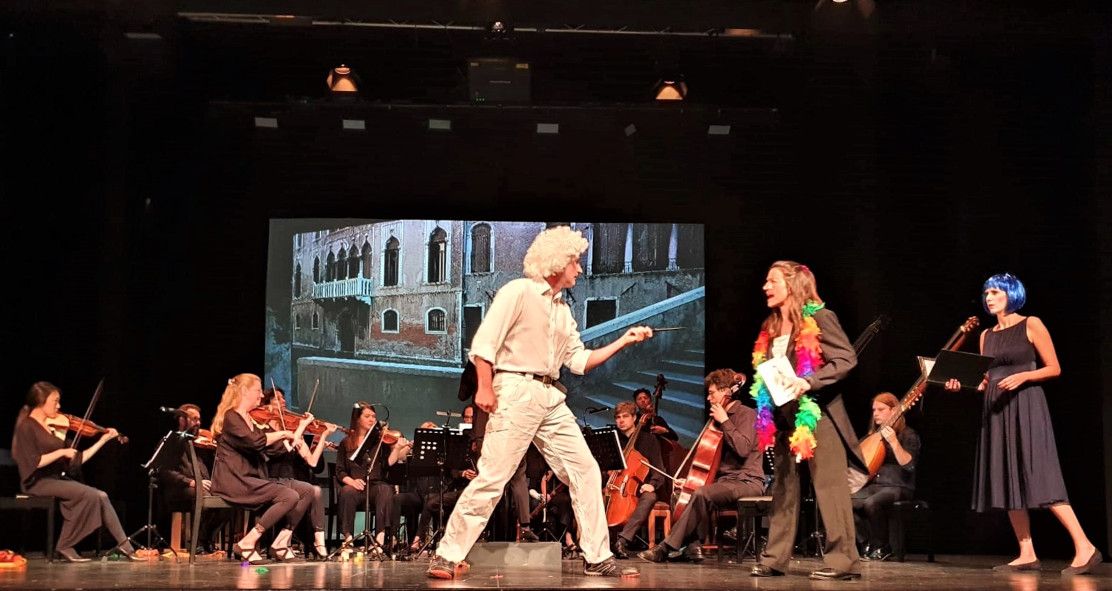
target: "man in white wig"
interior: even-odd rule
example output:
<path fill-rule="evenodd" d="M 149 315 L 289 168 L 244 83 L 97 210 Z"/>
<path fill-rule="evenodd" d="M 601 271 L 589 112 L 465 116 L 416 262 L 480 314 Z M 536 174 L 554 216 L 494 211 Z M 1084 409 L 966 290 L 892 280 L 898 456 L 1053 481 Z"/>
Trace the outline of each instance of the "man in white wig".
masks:
<path fill-rule="evenodd" d="M 474 404 L 491 413 L 476 476 L 464 490 L 448 522 L 446 532 L 426 573 L 433 578 L 450 579 L 469 568 L 463 561 L 477 539 L 530 443 L 537 446 L 557 476 L 568 484 L 574 510 L 580 526 L 580 545 L 586 564 L 584 574 L 598 576 L 637 576 L 637 569 L 619 567 L 611 552 L 603 500 L 601 473 L 565 400 L 566 389 L 558 382 L 561 365 L 580 375 L 598 366 L 625 347 L 652 337 L 651 327 L 632 327 L 609 345 L 595 350 L 585 349 L 568 305 L 562 299 L 562 290 L 573 287 L 582 269 L 578 261 L 588 244 L 581 234 L 564 225 L 541 231 L 524 256 L 524 277 L 509 282 L 499 290 L 472 342 L 469 357 L 477 368 L 478 386 Z"/>

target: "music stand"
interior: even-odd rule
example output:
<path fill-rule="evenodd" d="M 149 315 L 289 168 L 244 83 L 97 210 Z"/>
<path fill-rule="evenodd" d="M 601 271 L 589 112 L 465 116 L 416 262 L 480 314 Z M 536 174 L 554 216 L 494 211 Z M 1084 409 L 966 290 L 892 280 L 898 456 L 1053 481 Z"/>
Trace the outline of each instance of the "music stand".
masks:
<path fill-rule="evenodd" d="M 439 528 L 425 539 L 424 543 L 418 551 L 418 555 L 429 547 L 445 532 L 445 523 L 443 510 L 445 490 L 445 466 L 464 466 L 470 447 L 470 440 L 463 432 L 444 427 L 435 429 L 421 428 L 416 429 L 413 452 L 409 460 L 410 478 L 437 476 L 439 498 L 438 507 Z"/>
<path fill-rule="evenodd" d="M 617 428 L 613 426 L 599 428 L 588 427 L 582 430 L 587 445 L 602 471 L 619 470 L 625 470 L 626 463 L 623 451 L 619 441 Z"/>
<path fill-rule="evenodd" d="M 148 471 L 148 507 L 146 524 L 126 537 L 124 541 L 117 544 L 104 553 L 102 561 L 107 560 L 108 555 L 146 531 L 146 545 L 138 544 L 145 550 L 152 549 L 152 544 L 155 540 L 161 545 L 166 545 L 166 540 L 158 531 L 157 526 L 153 520 L 153 502 L 154 490 L 158 487 L 157 478 L 160 470 L 173 464 L 176 459 L 181 457 L 183 445 L 190 445 L 189 439 L 194 438 L 193 434 L 171 430 L 162 437 L 151 456 L 141 467 Z M 202 483 L 195 483 L 195 494 L 203 494 Z M 177 552 L 174 552 L 174 559 L 177 560 Z"/>
<path fill-rule="evenodd" d="M 358 458 L 362 457 L 369 447 L 374 446 L 372 460 L 366 466 L 364 477 L 364 528 L 362 532 L 350 540 L 346 540 L 328 556 L 327 560 L 331 560 L 334 556 L 352 548 L 358 540 L 363 540 L 370 550 L 377 548 L 382 555 L 386 556 L 385 550 L 378 542 L 370 528 L 370 512 L 369 508 L 370 486 L 370 478 L 381 452 L 383 443 L 381 434 L 385 431 L 377 424 L 366 433 L 355 451 L 349 456 L 349 460 L 354 461 Z M 371 442 L 371 436 L 376 433 L 380 434 L 376 441 Z M 376 516 L 380 519 L 385 516 Z"/>

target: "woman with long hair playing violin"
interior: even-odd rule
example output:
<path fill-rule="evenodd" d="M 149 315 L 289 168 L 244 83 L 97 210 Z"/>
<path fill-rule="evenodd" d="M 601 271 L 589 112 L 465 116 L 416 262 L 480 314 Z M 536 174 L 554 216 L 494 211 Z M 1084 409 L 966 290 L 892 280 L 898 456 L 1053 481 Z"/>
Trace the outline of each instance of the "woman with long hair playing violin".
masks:
<path fill-rule="evenodd" d="M 779 261 L 770 265 L 763 288 L 770 314 L 763 323 L 753 353 L 753 366 L 786 357 L 794 374 L 789 377 L 786 389 L 793 399 L 775 408 L 768 386 L 757 371 L 750 392 L 757 402 L 756 428 L 761 450 L 774 445 L 774 481 L 772 491 L 773 502 L 768 543 L 758 563 L 751 571 L 752 576 L 765 577 L 785 574 L 790 560 L 798 523 L 800 488 L 798 462 L 808 460 L 818 506 L 827 535 L 824 561 L 827 567 L 810 573 L 813 579 L 840 580 L 859 578 L 859 563 L 850 495 L 846 479 L 847 463 L 845 441 L 835 424 L 839 417 L 830 416 L 831 402 L 837 398 L 831 387 L 845 377 L 856 364 L 856 355 L 835 314 L 827 308 L 817 292 L 815 277 L 807 266 L 791 261 Z"/>
<path fill-rule="evenodd" d="M 396 432 L 379 428 L 376 408 L 369 403 L 360 401 L 354 404 L 351 414 L 349 435 L 341 442 L 337 455 L 336 474 L 337 485 L 341 486 L 338 496 L 338 511 L 341 529 L 345 543 L 352 539 L 356 512 L 361 508 L 367 495 L 375 511 L 375 539 L 380 546 L 384 545 L 386 532 L 391 531 L 395 520 L 393 515 L 394 487 L 386 481 L 386 469 L 406 457 L 412 445 Z M 351 455 L 357 452 L 367 433 L 374 431 L 359 456 L 352 460 Z"/>
<path fill-rule="evenodd" d="M 53 496 L 60 499 L 63 525 L 57 544 L 57 553 L 70 562 L 83 562 L 91 559 L 81 557 L 73 548 L 79 541 L 103 525 L 120 546 L 121 551 L 132 560 L 142 560 L 135 553 L 105 492 L 71 479 L 65 474 L 73 466 L 78 466 L 89 460 L 109 441 L 118 437 L 118 432 L 112 428 L 106 429 L 93 445 L 82 451 L 66 446 L 63 435 L 51 433 L 50 421 L 60 416 L 60 390 L 49 382 L 35 382 L 28 392 L 25 403 L 17 418 L 12 445 L 12 454 L 19 470 L 21 489 L 27 494 L 39 496 Z"/>
<path fill-rule="evenodd" d="M 302 494 L 267 478 L 265 453 L 268 447 L 282 441 L 294 441 L 294 432 L 286 430 L 268 432 L 252 420 L 248 412 L 260 404 L 262 393 L 260 377 L 252 374 L 240 374 L 229 380 L 215 415 L 211 430 L 218 443 L 212 477 L 211 492 L 231 503 L 242 505 L 270 505 L 257 521 L 255 526 L 234 546 L 235 553 L 242 559 L 252 563 L 262 562 L 263 558 L 254 548 L 262 534 L 280 520 L 285 519 L 285 526 L 275 537 L 271 547 L 271 557 L 277 560 L 285 560 L 293 557 L 289 546 L 292 530 L 305 514 L 313 500 L 312 494 Z"/>
<path fill-rule="evenodd" d="M 305 442 L 303 436 L 296 436 L 288 450 L 285 446 L 287 442 L 279 442 L 269 448 L 270 462 L 268 466 L 268 474 L 270 478 L 283 485 L 292 488 L 301 496 L 309 495 L 312 499 L 309 512 L 310 523 L 313 534 L 313 549 L 318 559 L 325 559 L 328 553 L 325 543 L 325 510 L 320 487 L 309 483 L 312 473 L 318 471 L 319 461 L 326 446 L 327 437 L 335 431 L 336 426 L 330 423 L 325 423 L 325 429 L 322 434 L 316 437 L 311 448 Z M 281 389 L 272 388 L 264 391 L 262 402 L 273 410 L 268 425 L 276 431 L 282 430 L 285 423 L 281 418 L 280 410 L 284 413 L 286 405 L 285 396 Z M 305 418 L 299 422 L 298 427 L 313 420 L 313 415 L 306 413 Z"/>

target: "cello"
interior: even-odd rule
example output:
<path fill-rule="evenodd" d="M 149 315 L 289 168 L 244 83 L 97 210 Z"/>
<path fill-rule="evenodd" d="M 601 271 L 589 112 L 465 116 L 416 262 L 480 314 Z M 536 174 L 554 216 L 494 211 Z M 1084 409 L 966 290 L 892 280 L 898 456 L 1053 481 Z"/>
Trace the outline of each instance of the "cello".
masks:
<path fill-rule="evenodd" d="M 629 438 L 623 452 L 626 468 L 610 477 L 606 485 L 606 517 L 609 528 L 622 525 L 627 521 L 637 507 L 641 487 L 645 482 L 649 474 L 648 460 L 636 450 L 635 446 L 644 426 L 652 421 L 640 420 L 637 424 Z M 657 377 L 656 394 L 658 402 L 665 383 L 664 376 L 660 373 Z"/>
<path fill-rule="evenodd" d="M 861 440 L 859 446 L 862 457 L 865 461 L 868 469 L 868 475 L 849 467 L 849 481 L 851 493 L 856 493 L 876 476 L 885 459 L 886 453 L 884 442 L 879 428 Z M 924 371 L 900 401 L 900 403 L 884 426 L 891 426 L 918 402 L 926 388 L 928 371 Z M 977 317 L 969 317 L 956 331 L 941 349 L 952 351 L 960 349 L 968 335 L 980 325 Z"/>
<path fill-rule="evenodd" d="M 674 478 L 674 482 L 682 479 L 683 484 L 677 488 L 672 518 L 672 523 L 677 523 L 690 501 L 693 494 L 700 488 L 712 483 L 716 477 L 722 454 L 723 431 L 715 423 L 713 416 L 703 428 Z M 738 392 L 746 379 L 743 374 L 735 374 L 734 382 L 730 387 L 731 397 Z M 682 476 L 685 467 L 687 467 L 686 476 Z"/>
<path fill-rule="evenodd" d="M 660 435 L 657 439 L 659 445 L 664 469 L 670 473 L 679 468 L 683 462 L 688 451 L 676 441 Z M 658 374 L 655 391 L 652 395 L 653 403 L 651 415 L 643 414 L 640 420 L 647 421 L 651 432 L 653 424 L 653 419 L 659 415 L 659 405 L 668 383 L 663 374 Z"/>

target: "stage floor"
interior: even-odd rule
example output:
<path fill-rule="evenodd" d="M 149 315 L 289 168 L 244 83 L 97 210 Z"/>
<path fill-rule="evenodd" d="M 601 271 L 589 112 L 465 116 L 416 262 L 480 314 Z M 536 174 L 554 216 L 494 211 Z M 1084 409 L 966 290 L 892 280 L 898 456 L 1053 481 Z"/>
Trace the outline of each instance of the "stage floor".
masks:
<path fill-rule="evenodd" d="M 641 577 L 617 580 L 583 576 L 581 562 L 564 561 L 562 573 L 516 569 L 475 571 L 455 581 L 435 581 L 424 577 L 427 562 L 297 563 L 272 564 L 261 567 L 244 567 L 229 561 L 196 563 L 192 568 L 185 562 L 162 561 L 149 563 L 99 562 L 75 564 L 32 559 L 25 569 L 10 571 L 0 569 L 0 589 L 178 589 L 201 590 L 240 589 L 344 589 L 365 588 L 388 589 L 456 588 L 461 589 L 534 589 L 617 588 L 701 590 L 770 589 L 937 589 L 1038 591 L 1055 590 L 1087 591 L 1112 588 L 1112 565 L 1102 565 L 1097 574 L 1062 578 L 1058 571 L 1066 565 L 1061 561 L 1045 561 L 1040 574 L 1009 575 L 993 573 L 989 567 L 1006 560 L 1002 557 L 942 556 L 933 564 L 919 558 L 905 562 L 862 563 L 862 580 L 847 582 L 810 581 L 805 575 L 822 564 L 818 560 L 806 559 L 793 562 L 789 576 L 763 579 L 749 578 L 750 559 L 743 564 L 719 563 L 712 558 L 701 564 L 650 564 L 635 559 L 628 562 L 641 568 Z"/>

